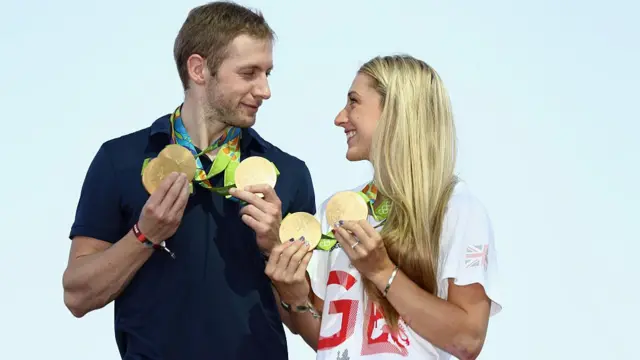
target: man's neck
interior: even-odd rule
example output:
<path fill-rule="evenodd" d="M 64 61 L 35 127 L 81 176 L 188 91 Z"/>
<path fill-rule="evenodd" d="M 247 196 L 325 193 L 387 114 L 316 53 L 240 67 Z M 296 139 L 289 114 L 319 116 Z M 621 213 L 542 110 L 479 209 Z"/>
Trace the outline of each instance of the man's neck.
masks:
<path fill-rule="evenodd" d="M 228 125 L 221 122 L 215 121 L 211 121 L 211 119 L 206 119 L 202 104 L 198 100 L 187 96 L 183 104 L 181 112 L 182 120 L 189 136 L 195 146 L 202 150 L 206 148 L 222 135 Z"/>

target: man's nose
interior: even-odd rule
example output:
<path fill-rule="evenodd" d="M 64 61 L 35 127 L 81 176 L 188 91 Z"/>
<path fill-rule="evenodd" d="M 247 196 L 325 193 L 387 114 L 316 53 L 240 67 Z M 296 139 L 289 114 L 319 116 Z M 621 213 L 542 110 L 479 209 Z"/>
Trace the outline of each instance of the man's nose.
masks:
<path fill-rule="evenodd" d="M 267 100 L 271 97 L 271 93 L 267 77 L 264 75 L 261 79 L 257 81 L 254 92 L 254 95 L 263 99 L 263 100 Z"/>

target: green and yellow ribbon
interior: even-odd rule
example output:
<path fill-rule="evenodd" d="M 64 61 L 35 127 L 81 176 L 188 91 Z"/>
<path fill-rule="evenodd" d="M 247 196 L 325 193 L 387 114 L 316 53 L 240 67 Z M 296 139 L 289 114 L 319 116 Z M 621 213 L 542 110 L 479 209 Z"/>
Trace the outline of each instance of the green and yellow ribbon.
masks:
<path fill-rule="evenodd" d="M 229 190 L 235 186 L 235 171 L 240 162 L 241 154 L 240 147 L 241 129 L 237 127 L 230 127 L 216 140 L 212 144 L 202 151 L 198 152 L 191 138 L 188 134 L 181 117 L 181 105 L 175 109 L 169 119 L 171 131 L 171 137 L 170 144 L 178 144 L 188 149 L 195 157 L 197 166 L 193 182 L 189 186 L 190 193 L 193 193 L 193 183 L 200 185 L 200 186 L 229 199 L 236 200 L 229 194 Z M 199 157 L 217 149 L 219 149 L 208 173 L 204 169 L 202 163 Z M 210 179 L 216 175 L 223 172 L 223 187 L 214 187 L 211 183 Z M 151 159 L 152 158 L 148 158 L 143 161 L 141 174 Z M 277 177 L 281 173 L 273 163 Z"/>
<path fill-rule="evenodd" d="M 369 213 L 373 216 L 376 221 L 382 221 L 386 219 L 391 209 L 391 202 L 385 198 L 376 208 L 374 205 L 379 191 L 372 181 L 365 186 L 358 194 L 366 201 L 369 207 Z M 321 239 L 316 248 L 317 249 L 325 251 L 332 251 L 338 244 L 332 231 L 329 231 L 322 235 Z M 333 224 L 329 224 L 331 227 Z"/>

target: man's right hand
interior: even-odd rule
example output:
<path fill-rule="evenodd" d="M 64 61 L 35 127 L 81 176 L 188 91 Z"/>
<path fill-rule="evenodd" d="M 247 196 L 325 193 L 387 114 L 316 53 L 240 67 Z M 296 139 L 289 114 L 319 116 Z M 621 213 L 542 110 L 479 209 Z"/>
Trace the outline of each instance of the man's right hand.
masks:
<path fill-rule="evenodd" d="M 138 225 L 140 230 L 149 240 L 155 244 L 160 244 L 175 233 L 180 224 L 188 201 L 189 193 L 189 183 L 185 174 L 174 172 L 164 178 L 160 185 L 151 195 L 142 209 Z"/>

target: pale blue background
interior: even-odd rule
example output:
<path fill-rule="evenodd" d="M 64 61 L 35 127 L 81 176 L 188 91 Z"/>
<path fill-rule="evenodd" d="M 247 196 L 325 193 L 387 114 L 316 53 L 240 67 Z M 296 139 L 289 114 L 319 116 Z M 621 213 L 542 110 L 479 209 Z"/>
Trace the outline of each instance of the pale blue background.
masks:
<path fill-rule="evenodd" d="M 241 2 L 262 9 L 278 35 L 272 84 L 273 97 L 261 108 L 256 128 L 268 139 L 305 160 L 311 169 L 319 202 L 336 190 L 349 188 L 367 180 L 371 172 L 366 164 L 349 164 L 345 159 L 345 134 L 331 124 L 358 66 L 374 55 L 405 51 L 426 60 L 440 72 L 452 94 L 460 143 L 459 173 L 488 207 L 494 223 L 503 280 L 504 312 L 492 320 L 482 359 L 638 359 L 638 275 L 639 127 L 638 122 L 638 5 L 631 1 L 354 1 L 253 1 Z M 78 320 L 69 315 L 62 302 L 61 276 L 67 260 L 69 230 L 86 168 L 103 141 L 143 127 L 181 102 L 181 88 L 172 58 L 174 36 L 195 1 L 47 1 L 4 0 L 0 6 L 0 45 L 0 104 L 3 110 L 1 221 L 3 236 L 0 251 L 0 359 L 117 359 L 112 326 L 112 305 Z M 300 339 L 290 336 L 291 359 L 312 359 L 313 354 Z"/>

